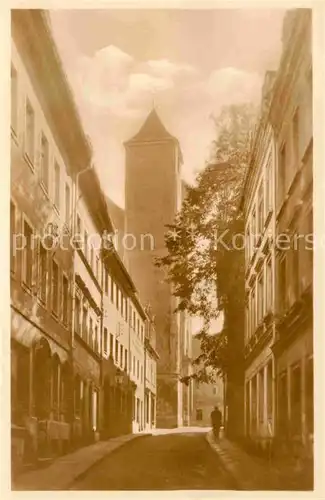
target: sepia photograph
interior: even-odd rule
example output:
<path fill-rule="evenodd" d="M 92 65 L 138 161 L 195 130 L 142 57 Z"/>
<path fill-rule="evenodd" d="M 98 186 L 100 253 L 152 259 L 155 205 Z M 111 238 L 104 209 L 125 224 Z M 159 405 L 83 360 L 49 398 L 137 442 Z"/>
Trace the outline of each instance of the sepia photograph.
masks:
<path fill-rule="evenodd" d="M 274 7 L 253 6 L 178 7 L 92 7 L 91 2 L 84 8 L 11 8 L 10 77 L 10 263 L 10 359 L 10 462 L 12 491 L 162 492 L 200 490 L 219 492 L 314 491 L 314 280 L 313 27 L 316 15 L 312 8 L 294 8 L 278 2 Z"/>

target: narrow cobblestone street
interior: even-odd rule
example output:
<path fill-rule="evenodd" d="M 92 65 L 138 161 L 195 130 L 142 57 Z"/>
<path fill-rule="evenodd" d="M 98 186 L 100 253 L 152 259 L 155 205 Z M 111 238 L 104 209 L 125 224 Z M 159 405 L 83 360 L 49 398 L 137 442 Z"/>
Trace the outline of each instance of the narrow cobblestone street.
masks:
<path fill-rule="evenodd" d="M 232 479 L 224 470 L 217 456 L 211 449 L 206 440 L 205 433 L 173 433 L 146 437 L 129 443 L 103 460 L 88 471 L 83 478 L 77 481 L 70 490 L 183 490 L 210 489 L 218 490 L 235 489 L 236 487 Z"/>

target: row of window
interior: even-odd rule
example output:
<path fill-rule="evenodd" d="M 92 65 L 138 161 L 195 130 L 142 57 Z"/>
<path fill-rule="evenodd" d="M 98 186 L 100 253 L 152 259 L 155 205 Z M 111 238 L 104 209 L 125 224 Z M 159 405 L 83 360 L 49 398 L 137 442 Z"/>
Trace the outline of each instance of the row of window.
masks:
<path fill-rule="evenodd" d="M 272 366 L 272 362 L 269 362 L 266 366 L 262 367 L 259 372 L 254 375 L 251 380 L 246 382 L 246 428 L 248 434 L 256 432 L 258 422 L 261 424 L 272 419 L 273 399 L 273 388 L 272 375 L 273 371 Z M 264 403 L 266 400 L 266 407 Z"/>
<path fill-rule="evenodd" d="M 23 142 L 24 157 L 33 171 L 37 168 L 40 184 L 47 195 L 53 202 L 55 208 L 58 213 L 62 212 L 67 227 L 70 228 L 71 224 L 71 191 L 68 183 L 64 183 L 62 177 L 64 174 L 57 159 L 50 160 L 52 157 L 48 138 L 43 130 L 37 130 L 37 126 L 35 112 L 29 98 L 26 96 L 25 101 L 23 118 L 20 123 L 24 123 L 24 144 Z M 18 101 L 19 97 L 18 74 L 13 64 L 11 67 L 11 129 L 16 141 L 18 141 L 18 125 L 20 121 Z M 61 192 L 64 185 L 64 208 L 62 201 L 63 192 Z"/>
<path fill-rule="evenodd" d="M 135 308 L 133 308 L 131 304 L 128 309 L 128 303 L 127 298 L 119 286 L 114 280 L 105 266 L 104 269 L 104 292 L 106 296 L 110 296 L 111 302 L 115 305 L 117 309 L 121 314 L 125 321 L 129 321 L 130 325 L 137 334 L 143 343 L 144 339 L 144 325 L 142 320 L 137 313 Z"/>
<path fill-rule="evenodd" d="M 254 202 L 248 224 L 246 230 L 246 239 L 245 243 L 246 253 L 246 259 L 248 262 L 253 255 L 259 238 L 264 232 L 264 225 L 269 213 L 272 209 L 273 201 L 272 164 L 272 156 L 270 155 L 266 166 L 264 174 L 261 178 L 259 186 L 257 190 L 257 196 Z"/>
<path fill-rule="evenodd" d="M 82 301 L 81 295 L 76 295 L 75 300 L 75 333 L 79 335 L 94 351 L 100 354 L 101 351 L 100 346 L 101 342 L 100 341 L 100 330 L 97 317 L 95 313 L 91 307 L 84 298 Z"/>
<path fill-rule="evenodd" d="M 314 388 L 313 365 L 313 357 L 305 359 L 305 375 L 303 378 L 303 366 L 302 361 L 291 366 L 280 374 L 278 381 L 278 430 L 279 434 L 284 435 L 288 433 L 295 435 L 300 435 L 302 430 L 303 417 L 302 406 L 303 393 L 305 393 L 305 420 L 307 431 L 312 434 L 314 431 L 314 406 L 313 402 Z M 289 373 L 290 375 L 290 387 L 289 384 Z"/>
<path fill-rule="evenodd" d="M 288 131 L 279 151 L 277 198 L 277 208 L 279 209 L 286 195 L 288 189 L 296 173 L 300 167 L 304 149 L 308 143 L 312 133 L 312 71 L 310 68 L 306 81 L 306 87 L 303 94 L 303 99 L 295 110 L 292 119 L 288 124 Z"/>
<path fill-rule="evenodd" d="M 25 243 L 22 249 L 18 251 L 14 246 L 16 231 L 18 214 L 15 204 L 11 201 L 10 208 L 10 230 L 11 252 L 11 273 L 16 277 L 19 268 L 21 272 L 21 278 L 23 286 L 28 289 L 31 293 L 35 293 L 44 306 L 49 309 L 67 327 L 69 320 L 70 301 L 69 284 L 68 276 L 60 268 L 59 264 L 55 257 L 55 253 L 46 250 L 40 241 L 34 241 L 34 231 L 32 226 L 22 214 L 23 235 Z"/>
<path fill-rule="evenodd" d="M 298 300 L 302 292 L 312 279 L 313 259 L 313 249 L 308 247 L 308 241 L 304 241 L 297 232 L 291 235 L 292 242 L 298 242 L 291 245 L 292 249 L 284 251 L 278 255 L 276 265 L 277 292 L 276 296 L 277 300 L 276 308 L 279 313 L 283 313 L 291 306 L 294 301 Z M 246 311 L 246 340 L 250 338 L 265 316 L 272 308 L 272 263 L 271 258 L 269 258 L 258 275 L 249 293 Z M 313 235 L 313 214 L 312 210 L 308 212 L 306 220 L 306 235 Z"/>
<path fill-rule="evenodd" d="M 252 286 L 248 296 L 246 311 L 246 339 L 248 340 L 254 332 L 268 312 L 270 312 L 272 308 L 272 287 L 273 283 L 272 272 L 272 262 L 270 257 L 262 267 Z"/>
<path fill-rule="evenodd" d="M 128 349 L 121 344 L 117 339 L 114 340 L 114 336 L 111 332 L 108 337 L 108 332 L 107 328 L 104 328 L 103 341 L 103 351 L 104 355 L 108 355 L 112 357 L 116 365 L 128 372 L 129 371 L 128 362 Z M 138 359 L 137 361 L 134 355 L 133 358 L 131 352 L 130 359 L 130 371 L 139 381 L 143 382 L 144 369 L 142 365 Z"/>

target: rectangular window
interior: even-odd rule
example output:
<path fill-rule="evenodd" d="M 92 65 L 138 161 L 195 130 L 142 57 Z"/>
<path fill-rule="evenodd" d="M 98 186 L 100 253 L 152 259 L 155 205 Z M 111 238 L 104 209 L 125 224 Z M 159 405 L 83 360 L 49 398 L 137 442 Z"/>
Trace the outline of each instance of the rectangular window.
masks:
<path fill-rule="evenodd" d="M 259 391 L 258 389 L 259 395 L 258 393 L 259 401 L 259 406 L 258 410 L 259 416 L 259 422 L 263 422 L 264 420 L 264 368 L 262 368 L 259 373 Z"/>
<path fill-rule="evenodd" d="M 26 120 L 25 127 L 26 125 L 25 134 L 25 153 L 27 154 L 28 158 L 32 164 L 34 164 L 35 148 L 35 118 L 34 111 L 29 100 L 27 98 L 26 103 Z"/>
<path fill-rule="evenodd" d="M 18 126 L 17 128 L 18 122 L 18 77 L 17 72 L 13 65 L 11 65 L 11 127 L 16 136 L 18 135 Z"/>
<path fill-rule="evenodd" d="M 52 305 L 52 310 L 57 316 L 59 312 L 58 302 L 59 298 L 59 269 L 57 264 L 53 259 L 52 262 L 52 285 L 51 289 Z"/>
<path fill-rule="evenodd" d="M 41 147 L 40 168 L 40 179 L 42 184 L 44 188 L 48 191 L 49 185 L 49 144 L 47 139 L 43 132 L 41 135 Z"/>
<path fill-rule="evenodd" d="M 120 345 L 120 365 L 122 369 L 123 367 L 123 358 L 124 360 L 123 355 L 123 345 Z"/>
<path fill-rule="evenodd" d="M 118 340 L 115 340 L 115 363 L 118 364 L 119 348 L 119 344 Z"/>
<path fill-rule="evenodd" d="M 109 354 L 112 358 L 114 354 L 114 352 L 113 354 L 114 338 L 113 334 L 110 333 L 110 341 Z"/>
<path fill-rule="evenodd" d="M 299 108 L 297 108 L 294 115 L 293 120 L 293 129 L 292 127 L 293 135 L 293 147 L 294 165 L 294 169 L 296 172 L 299 168 L 300 163 L 299 152 L 299 136 L 300 130 L 299 123 L 300 119 L 299 112 Z"/>
<path fill-rule="evenodd" d="M 99 334 L 99 329 L 97 324 L 95 325 L 94 336 L 94 350 L 98 353 L 100 353 L 100 349 Z"/>
<path fill-rule="evenodd" d="M 133 375 L 135 375 L 136 369 L 135 355 L 134 357 L 133 355 Z"/>
<path fill-rule="evenodd" d="M 139 379 L 139 374 L 140 376 L 139 369 L 139 365 L 140 367 L 139 360 L 137 360 L 137 379 Z"/>
<path fill-rule="evenodd" d="M 271 258 L 267 261 L 266 274 L 266 294 L 267 308 L 267 312 L 270 312 L 272 308 L 272 284 L 273 286 L 272 277 L 272 265 Z"/>
<path fill-rule="evenodd" d="M 260 323 L 263 317 L 264 307 L 264 290 L 263 275 L 261 272 L 261 274 L 258 281 L 258 323 Z"/>
<path fill-rule="evenodd" d="M 134 310 L 133 312 L 133 326 L 134 330 L 136 326 L 136 315 Z"/>
<path fill-rule="evenodd" d="M 143 343 L 144 339 L 144 327 L 145 326 L 141 325 L 141 340 Z"/>
<path fill-rule="evenodd" d="M 140 333 L 140 322 L 138 318 L 137 320 L 137 334 L 139 337 Z"/>
<path fill-rule="evenodd" d="M 264 224 L 264 205 L 263 178 L 262 180 L 259 188 L 258 195 L 258 218 L 259 216 L 258 225 L 258 236 L 260 236 L 263 234 Z"/>
<path fill-rule="evenodd" d="M 81 237 L 81 232 L 82 234 L 81 227 L 81 219 L 78 213 L 77 216 L 77 224 L 76 231 L 77 235 Z"/>
<path fill-rule="evenodd" d="M 254 253 L 256 245 L 257 237 L 256 218 L 256 213 L 254 208 L 251 219 L 251 236 L 252 242 L 251 247 L 252 253 Z"/>
<path fill-rule="evenodd" d="M 245 246 L 246 254 L 246 258 L 248 264 L 250 257 L 250 232 L 249 227 L 248 225 L 246 232 Z"/>
<path fill-rule="evenodd" d="M 129 350 L 125 349 L 124 354 L 125 358 L 124 365 L 125 370 L 128 371 L 128 351 Z"/>
<path fill-rule="evenodd" d="M 111 276 L 111 302 L 114 303 L 114 290 L 115 284 L 113 279 Z"/>
<path fill-rule="evenodd" d="M 77 295 L 75 298 L 75 332 L 78 334 L 80 334 L 80 324 L 81 308 L 81 304 L 80 299 Z"/>
<path fill-rule="evenodd" d="M 88 258 L 88 233 L 85 229 L 84 234 L 84 249 L 83 249 L 85 257 L 86 257 L 87 260 Z"/>
<path fill-rule="evenodd" d="M 62 292 L 63 298 L 63 322 L 66 326 L 68 323 L 68 319 L 69 313 L 68 315 L 69 307 L 69 284 L 68 279 L 67 277 L 63 275 L 63 294 Z"/>
<path fill-rule="evenodd" d="M 142 383 L 143 381 L 143 367 L 141 364 L 141 370 L 140 371 L 141 375 L 141 379 L 140 379 Z"/>
<path fill-rule="evenodd" d="M 33 267 L 33 231 L 31 227 L 26 220 L 24 222 L 24 231 L 25 245 L 23 249 L 23 280 L 26 286 L 27 285 L 30 289 L 32 285 Z"/>
<path fill-rule="evenodd" d="M 83 312 L 82 329 L 82 335 L 83 339 L 87 342 L 88 338 L 88 311 L 86 306 L 84 306 L 83 308 Z M 90 317 L 90 325 L 92 324 L 92 320 Z M 90 329 L 91 331 L 91 326 Z"/>
<path fill-rule="evenodd" d="M 71 207 L 71 196 L 70 187 L 67 183 L 65 186 L 65 222 L 67 227 L 70 228 Z"/>
<path fill-rule="evenodd" d="M 86 337 L 85 339 L 92 348 L 94 349 L 94 336 L 93 321 L 92 317 L 90 317 L 89 322 L 89 329 L 88 338 Z"/>
<path fill-rule="evenodd" d="M 46 302 L 47 280 L 47 252 L 43 245 L 40 242 L 39 249 L 39 297 L 44 304 Z"/>
<path fill-rule="evenodd" d="M 108 333 L 107 328 L 104 328 L 103 345 L 103 353 L 106 354 L 107 354 L 108 350 Z"/>
<path fill-rule="evenodd" d="M 121 294 L 121 314 L 123 317 L 124 313 L 124 296 L 122 292 Z"/>
<path fill-rule="evenodd" d="M 279 171 L 279 191 L 280 197 L 278 207 L 281 204 L 284 198 L 286 191 L 286 169 L 287 167 L 286 162 L 287 160 L 286 155 L 287 157 L 286 148 L 286 144 L 284 144 L 280 152 Z"/>
<path fill-rule="evenodd" d="M 119 288 L 116 284 L 116 306 L 118 310 L 119 308 Z"/>
<path fill-rule="evenodd" d="M 16 230 L 16 210 L 15 206 L 13 202 L 10 202 L 10 267 L 12 272 L 16 271 L 15 270 L 16 264 L 16 257 L 15 253 L 16 251 L 14 247 L 14 241 Z"/>
<path fill-rule="evenodd" d="M 251 295 L 252 300 L 251 303 L 251 321 L 252 329 L 251 333 L 253 333 L 255 332 L 256 324 L 256 318 L 255 301 L 255 289 L 253 289 Z"/>
<path fill-rule="evenodd" d="M 128 321 L 128 305 L 127 298 L 125 298 L 125 321 Z"/>
<path fill-rule="evenodd" d="M 54 203 L 59 212 L 60 210 L 60 168 L 59 164 L 55 161 L 54 168 Z"/>

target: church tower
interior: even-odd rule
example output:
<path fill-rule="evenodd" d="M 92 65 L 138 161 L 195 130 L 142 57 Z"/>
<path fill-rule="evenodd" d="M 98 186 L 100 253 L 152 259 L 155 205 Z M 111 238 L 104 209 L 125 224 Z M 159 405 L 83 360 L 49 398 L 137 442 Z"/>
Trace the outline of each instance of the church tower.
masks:
<path fill-rule="evenodd" d="M 172 313 L 178 304 L 172 294 L 171 284 L 165 282 L 165 270 L 155 267 L 155 259 L 167 254 L 163 237 L 167 230 L 166 225 L 174 223 L 174 218 L 181 205 L 181 187 L 180 170 L 182 158 L 178 140 L 169 133 L 162 123 L 155 109 L 153 109 L 136 135 L 125 143 L 126 157 L 125 190 L 125 239 L 128 264 L 128 268 L 138 290 L 142 302 L 150 302 L 155 319 L 156 331 L 156 348 L 160 357 L 157 369 L 157 427 L 170 428 L 183 424 L 182 415 L 182 385 L 179 381 L 181 359 L 180 324 L 180 315 Z"/>

